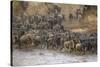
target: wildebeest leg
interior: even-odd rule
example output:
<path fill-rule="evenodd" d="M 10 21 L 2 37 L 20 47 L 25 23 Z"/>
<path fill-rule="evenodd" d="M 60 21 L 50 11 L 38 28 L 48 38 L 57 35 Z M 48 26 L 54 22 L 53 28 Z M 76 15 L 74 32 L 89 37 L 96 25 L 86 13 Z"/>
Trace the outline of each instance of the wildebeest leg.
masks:
<path fill-rule="evenodd" d="M 47 50 L 49 48 L 49 44 L 47 42 Z"/>
<path fill-rule="evenodd" d="M 46 49 L 47 49 L 47 45 L 46 41 L 44 42 L 45 48 Z"/>
<path fill-rule="evenodd" d="M 19 40 L 18 45 L 19 49 L 21 49 L 21 44 Z"/>
<path fill-rule="evenodd" d="M 17 41 L 17 43 L 20 50 L 22 48 L 22 44 L 19 38 Z"/>
<path fill-rule="evenodd" d="M 61 41 L 60 45 L 60 49 L 61 51 L 64 47 L 64 41 Z"/>
<path fill-rule="evenodd" d="M 88 47 L 86 45 L 83 49 L 83 54 L 87 54 L 86 53 L 88 49 Z"/>
<path fill-rule="evenodd" d="M 73 16 L 71 12 L 69 15 L 69 21 L 72 22 L 73 18 Z"/>
<path fill-rule="evenodd" d="M 83 46 L 82 49 L 83 54 L 85 54 L 86 50 L 85 46 L 84 48 Z"/>
<path fill-rule="evenodd" d="M 47 49 L 49 49 L 52 43 L 52 41 L 50 39 L 47 44 Z"/>

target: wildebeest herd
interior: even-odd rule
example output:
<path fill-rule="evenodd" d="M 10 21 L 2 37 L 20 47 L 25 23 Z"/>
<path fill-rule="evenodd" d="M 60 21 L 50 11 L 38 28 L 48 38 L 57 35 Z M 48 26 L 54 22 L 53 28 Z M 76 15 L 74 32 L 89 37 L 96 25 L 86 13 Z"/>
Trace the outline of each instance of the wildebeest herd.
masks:
<path fill-rule="evenodd" d="M 12 45 L 18 45 L 16 46 L 20 49 L 24 48 L 26 49 L 32 47 L 30 48 L 34 47 L 36 48 L 51 49 L 57 49 L 62 50 L 62 49 L 66 50 L 66 49 L 71 52 L 72 51 L 86 52 L 87 51 L 97 51 L 97 32 L 91 33 L 81 33 L 73 32 L 69 30 L 65 30 L 63 24 L 62 26 L 62 22 L 63 22 L 65 18 L 64 19 L 64 15 L 60 14 L 60 9 L 56 8 L 55 8 L 53 13 L 50 13 L 51 11 L 47 14 L 49 15 L 35 15 L 29 16 L 24 13 L 23 13 L 18 16 L 12 16 Z"/>

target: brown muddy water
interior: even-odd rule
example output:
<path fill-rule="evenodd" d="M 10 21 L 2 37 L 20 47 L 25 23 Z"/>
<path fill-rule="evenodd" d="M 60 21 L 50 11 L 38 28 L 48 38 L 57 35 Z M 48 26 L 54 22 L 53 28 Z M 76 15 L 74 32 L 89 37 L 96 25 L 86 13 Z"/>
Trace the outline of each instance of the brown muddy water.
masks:
<path fill-rule="evenodd" d="M 42 49 L 38 49 L 24 50 L 14 49 L 13 52 L 12 57 L 13 65 L 16 66 L 25 66 L 40 65 L 45 65 L 50 64 L 48 65 L 53 64 L 62 64 L 75 63 L 90 62 L 96 62 L 97 60 L 97 55 L 95 54 L 78 55 L 70 53 L 63 53 L 58 51 L 52 50 Z"/>

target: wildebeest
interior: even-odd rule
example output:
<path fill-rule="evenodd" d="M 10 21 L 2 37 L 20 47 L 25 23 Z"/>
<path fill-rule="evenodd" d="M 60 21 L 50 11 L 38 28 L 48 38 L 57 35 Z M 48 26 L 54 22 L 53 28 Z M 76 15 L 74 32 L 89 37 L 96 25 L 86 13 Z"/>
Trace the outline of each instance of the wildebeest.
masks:
<path fill-rule="evenodd" d="M 80 43 L 82 42 L 78 43 L 77 42 L 75 49 L 76 52 L 78 52 L 82 53 L 82 51 L 85 55 L 86 50 L 87 52 L 88 46 L 86 43 Z"/>
<path fill-rule="evenodd" d="M 49 37 L 51 38 L 48 38 L 47 43 L 47 50 L 49 48 L 53 48 L 52 44 L 53 45 L 54 44 L 53 39 L 54 41 L 53 37 Z"/>
<path fill-rule="evenodd" d="M 34 47 L 40 46 L 39 48 L 41 48 L 41 45 L 40 47 L 41 43 L 41 37 L 37 35 L 36 34 L 34 38 L 33 36 L 33 39 Z"/>
<path fill-rule="evenodd" d="M 82 51 L 82 44 L 81 43 L 77 43 L 75 49 L 77 51 Z"/>
<path fill-rule="evenodd" d="M 34 45 L 33 42 L 33 38 L 32 34 L 26 34 L 20 37 L 20 48 L 25 48 L 32 47 Z"/>
<path fill-rule="evenodd" d="M 20 1 L 20 4 L 23 10 L 26 10 L 28 6 L 28 2 L 24 1 Z"/>
<path fill-rule="evenodd" d="M 61 25 L 57 24 L 54 26 L 53 27 L 54 32 L 58 32 L 59 33 L 64 31 L 64 27 Z"/>
<path fill-rule="evenodd" d="M 67 48 L 70 52 L 71 51 L 75 49 L 74 46 L 74 41 L 72 40 L 68 41 L 65 41 L 64 43 L 64 47 L 65 51 Z"/>
<path fill-rule="evenodd" d="M 81 46 L 75 47 L 78 48 L 80 47 L 80 51 L 84 51 L 84 53 L 87 51 L 95 51 L 97 48 L 97 42 L 96 38 L 92 37 L 88 37 L 84 39 L 80 39 L 80 45 Z"/>
<path fill-rule="evenodd" d="M 96 51 L 97 49 L 97 37 L 90 37 L 89 39 L 89 43 L 91 46 L 91 51 Z"/>
<path fill-rule="evenodd" d="M 61 25 L 64 20 L 65 20 L 64 15 L 60 14 L 58 14 L 54 16 L 55 20 L 56 23 Z"/>
<path fill-rule="evenodd" d="M 81 9 L 80 8 L 76 10 L 76 18 L 78 21 L 79 22 L 82 20 L 83 14 Z"/>
<path fill-rule="evenodd" d="M 48 41 L 48 49 L 50 45 L 51 48 L 55 48 L 57 49 L 62 45 L 61 41 L 62 42 L 60 35 L 51 35 L 53 36 L 49 37 L 47 41 Z"/>
<path fill-rule="evenodd" d="M 69 16 L 69 21 L 72 22 L 73 18 L 74 18 L 72 13 L 70 13 Z"/>

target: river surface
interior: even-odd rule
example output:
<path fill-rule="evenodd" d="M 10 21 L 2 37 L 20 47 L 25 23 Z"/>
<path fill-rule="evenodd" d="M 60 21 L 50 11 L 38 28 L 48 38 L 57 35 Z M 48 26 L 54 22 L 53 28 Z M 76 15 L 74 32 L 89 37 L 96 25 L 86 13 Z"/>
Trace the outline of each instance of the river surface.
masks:
<path fill-rule="evenodd" d="M 97 60 L 97 55 L 96 54 L 88 55 L 79 55 L 68 53 L 63 53 L 58 51 L 43 49 L 39 49 L 25 50 L 14 49 L 13 52 L 12 58 L 13 62 L 13 65 L 16 66 L 25 66 L 40 65 L 45 65 L 50 64 L 48 65 L 53 64 L 63 64 L 74 63 L 89 62 L 96 62 Z"/>

